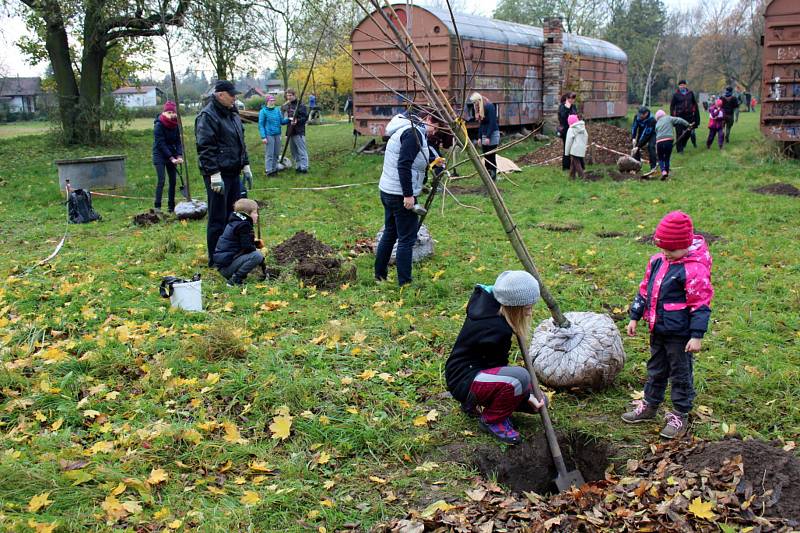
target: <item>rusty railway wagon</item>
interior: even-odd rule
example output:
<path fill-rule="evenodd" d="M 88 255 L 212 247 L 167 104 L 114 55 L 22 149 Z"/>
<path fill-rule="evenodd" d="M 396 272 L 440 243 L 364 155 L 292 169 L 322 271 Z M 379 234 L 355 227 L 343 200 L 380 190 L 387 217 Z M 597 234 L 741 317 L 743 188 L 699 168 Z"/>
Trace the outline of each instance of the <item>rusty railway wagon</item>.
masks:
<path fill-rule="evenodd" d="M 795 153 L 800 155 L 800 91 L 800 0 L 772 0 L 765 9 L 765 23 L 763 41 L 763 60 L 761 124 L 762 133 L 768 138 L 794 144 Z"/>
<path fill-rule="evenodd" d="M 585 118 L 623 117 L 627 111 L 627 56 L 619 47 L 605 41 L 561 32 L 561 21 L 539 28 L 481 17 L 456 14 L 454 25 L 448 11 L 403 4 L 394 5 L 398 21 L 407 27 L 416 45 L 427 59 L 432 75 L 448 95 L 455 109 L 469 116 L 467 100 L 471 91 L 479 91 L 497 105 L 501 128 L 517 128 L 538 123 L 557 110 L 560 92 L 571 90 L 578 94 L 578 106 Z M 416 77 L 413 68 L 369 16 L 352 31 L 354 123 L 358 134 L 383 137 L 385 126 L 392 116 L 404 110 L 407 101 L 424 102 L 423 90 L 415 82 Z M 464 61 L 460 58 L 456 28 L 461 39 Z M 380 16 L 375 15 L 381 25 L 391 34 Z"/>

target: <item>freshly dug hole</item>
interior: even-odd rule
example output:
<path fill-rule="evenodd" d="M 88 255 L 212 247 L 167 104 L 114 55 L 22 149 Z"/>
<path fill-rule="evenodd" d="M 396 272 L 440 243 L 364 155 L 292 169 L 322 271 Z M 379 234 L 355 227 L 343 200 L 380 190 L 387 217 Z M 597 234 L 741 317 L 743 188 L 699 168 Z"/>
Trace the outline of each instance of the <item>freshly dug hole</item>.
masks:
<path fill-rule="evenodd" d="M 148 211 L 138 214 L 133 217 L 133 223 L 138 226 L 145 227 L 162 222 L 162 221 L 166 220 L 166 216 L 162 212 L 157 212 L 153 209 L 149 209 Z"/>
<path fill-rule="evenodd" d="M 473 453 L 473 463 L 485 478 L 496 476 L 497 481 L 517 492 L 532 491 L 542 495 L 557 492 L 554 480 L 557 474 L 545 435 L 540 433 L 532 436 L 524 435 L 522 443 L 505 449 L 493 443 L 480 446 Z M 610 465 L 609 457 L 612 451 L 610 445 L 579 432 L 565 434 L 557 432 L 557 437 L 568 471 L 578 468 L 587 482 L 605 479 L 605 469 Z"/>
<path fill-rule="evenodd" d="M 786 183 L 775 183 L 752 189 L 752 191 L 760 194 L 773 195 L 782 195 L 794 197 L 800 196 L 800 189 L 799 189 L 793 185 Z"/>

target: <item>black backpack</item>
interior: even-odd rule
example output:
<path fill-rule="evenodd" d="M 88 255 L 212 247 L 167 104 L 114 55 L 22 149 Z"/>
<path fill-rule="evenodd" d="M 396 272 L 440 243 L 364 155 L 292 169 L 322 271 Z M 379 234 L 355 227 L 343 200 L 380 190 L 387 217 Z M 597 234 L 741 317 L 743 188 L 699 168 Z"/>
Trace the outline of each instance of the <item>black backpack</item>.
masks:
<path fill-rule="evenodd" d="M 97 220 L 101 220 L 101 216 L 93 209 L 91 199 L 91 193 L 83 189 L 76 189 L 70 191 L 68 199 L 68 214 L 70 223 L 79 224 L 91 222 Z"/>

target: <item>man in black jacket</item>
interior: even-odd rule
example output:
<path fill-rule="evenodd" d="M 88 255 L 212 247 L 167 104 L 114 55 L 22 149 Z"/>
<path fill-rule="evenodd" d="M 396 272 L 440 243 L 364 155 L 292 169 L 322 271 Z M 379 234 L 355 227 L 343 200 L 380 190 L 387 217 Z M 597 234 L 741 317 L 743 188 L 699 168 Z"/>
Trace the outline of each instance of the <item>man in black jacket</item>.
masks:
<path fill-rule="evenodd" d="M 693 91 L 688 90 L 687 84 L 685 80 L 679 80 L 678 89 L 673 95 L 670 105 L 670 115 L 684 119 L 691 124 L 698 125 L 700 120 L 698 104 Z M 697 147 L 695 130 L 693 129 L 685 135 L 686 127 L 675 124 L 677 141 L 676 148 L 677 153 L 682 153 L 690 137 L 694 147 Z"/>
<path fill-rule="evenodd" d="M 233 210 L 234 203 L 241 197 L 247 196 L 240 180 L 241 173 L 248 186 L 252 188 L 252 178 L 244 135 L 244 129 L 235 104 L 237 91 L 231 82 L 222 79 L 215 84 L 214 93 L 207 104 L 201 111 L 195 121 L 196 144 L 200 169 L 206 187 L 208 200 L 207 244 L 209 260 L 209 266 L 213 266 L 213 255 L 218 241 Z"/>
<path fill-rule="evenodd" d="M 285 93 L 286 101 L 285 107 L 287 116 L 291 121 L 287 129 L 287 136 L 292 155 L 295 165 L 296 172 L 301 173 L 307 173 L 309 165 L 308 154 L 305 139 L 305 126 L 308 119 L 308 111 L 305 105 L 298 101 L 294 89 L 287 89 Z"/>

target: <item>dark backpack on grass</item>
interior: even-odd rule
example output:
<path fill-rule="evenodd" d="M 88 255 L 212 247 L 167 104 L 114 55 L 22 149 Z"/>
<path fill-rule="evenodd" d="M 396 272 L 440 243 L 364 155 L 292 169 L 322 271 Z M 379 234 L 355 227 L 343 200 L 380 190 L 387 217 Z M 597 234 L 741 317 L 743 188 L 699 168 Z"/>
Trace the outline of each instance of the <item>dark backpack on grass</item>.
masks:
<path fill-rule="evenodd" d="M 68 199 L 68 214 L 70 223 L 79 224 L 86 223 L 101 219 L 101 216 L 93 209 L 91 199 L 91 193 L 83 189 L 77 189 L 70 191 Z"/>

